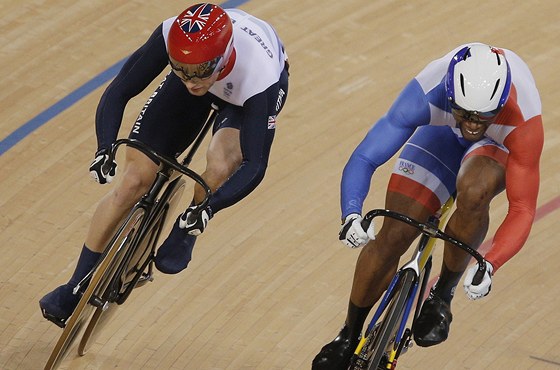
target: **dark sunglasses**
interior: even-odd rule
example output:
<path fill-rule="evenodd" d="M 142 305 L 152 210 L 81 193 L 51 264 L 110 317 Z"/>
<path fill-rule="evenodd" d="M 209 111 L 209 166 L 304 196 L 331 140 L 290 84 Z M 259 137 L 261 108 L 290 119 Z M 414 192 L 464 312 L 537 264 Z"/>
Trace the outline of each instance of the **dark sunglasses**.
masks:
<path fill-rule="evenodd" d="M 169 63 L 173 71 L 184 81 L 189 81 L 195 78 L 203 80 L 210 78 L 214 73 L 222 57 L 218 57 L 210 61 L 198 64 L 198 71 L 191 74 L 187 72 L 184 68 L 174 63 L 168 58 Z"/>
<path fill-rule="evenodd" d="M 452 108 L 452 112 L 459 117 L 464 120 L 477 123 L 486 124 L 493 123 L 496 117 L 496 115 L 481 114 L 478 112 L 469 111 L 461 109 Z"/>

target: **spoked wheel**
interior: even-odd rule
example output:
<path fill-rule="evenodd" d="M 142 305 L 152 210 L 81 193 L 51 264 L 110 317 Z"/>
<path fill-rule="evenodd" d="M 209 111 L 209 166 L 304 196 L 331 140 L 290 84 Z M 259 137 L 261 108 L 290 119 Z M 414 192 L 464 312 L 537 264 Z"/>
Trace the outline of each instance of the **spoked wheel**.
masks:
<path fill-rule="evenodd" d="M 387 369 L 392 369 L 386 365 L 392 360 L 391 355 L 396 350 L 395 345 L 395 338 L 399 325 L 402 320 L 409 293 L 414 283 L 415 276 L 412 271 L 405 271 L 388 305 L 384 315 L 374 327 L 367 335 L 366 342 L 351 369 L 355 370 L 362 369 L 372 370 Z"/>

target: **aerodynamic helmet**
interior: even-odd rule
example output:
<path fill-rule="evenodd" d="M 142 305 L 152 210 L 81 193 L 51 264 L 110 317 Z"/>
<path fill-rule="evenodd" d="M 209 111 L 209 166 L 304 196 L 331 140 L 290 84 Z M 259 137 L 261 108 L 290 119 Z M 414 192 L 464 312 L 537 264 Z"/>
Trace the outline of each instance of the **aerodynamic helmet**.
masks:
<path fill-rule="evenodd" d="M 483 116 L 495 116 L 505 104 L 509 96 L 511 85 L 511 75 L 509 65 L 502 50 L 483 44 L 472 44 L 461 49 L 454 55 L 449 65 L 445 80 L 446 93 L 452 107 L 462 109 Z"/>
<path fill-rule="evenodd" d="M 180 14 L 173 23 L 170 29 L 167 43 L 169 56 L 175 61 L 186 64 L 198 64 L 207 63 L 209 68 L 213 72 L 224 67 L 233 50 L 233 26 L 230 18 L 226 12 L 217 5 L 206 3 L 199 3 L 191 6 Z"/>

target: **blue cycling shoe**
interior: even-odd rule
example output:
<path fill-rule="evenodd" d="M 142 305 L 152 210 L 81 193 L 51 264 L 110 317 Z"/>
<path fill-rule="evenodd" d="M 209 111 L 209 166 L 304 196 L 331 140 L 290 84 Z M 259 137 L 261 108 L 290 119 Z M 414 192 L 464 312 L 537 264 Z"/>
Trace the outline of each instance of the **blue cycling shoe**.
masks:
<path fill-rule="evenodd" d="M 169 235 L 159 248 L 155 257 L 155 267 L 161 272 L 167 274 L 176 274 L 185 269 L 190 261 L 191 261 L 193 248 L 197 237 L 189 234 L 183 229 L 179 228 L 178 221 L 176 221 Z"/>
<path fill-rule="evenodd" d="M 78 292 L 75 296 L 73 292 L 74 289 L 96 264 L 102 253 L 90 251 L 84 244 L 74 272 L 67 284 L 60 286 L 51 292 L 45 295 L 39 302 L 42 314 L 47 319 L 60 327 L 64 327 L 67 319 L 71 316 L 83 293 Z M 89 282 L 82 282 L 81 292 L 87 287 Z"/>
<path fill-rule="evenodd" d="M 47 319 L 60 327 L 64 327 L 67 319 L 71 316 L 81 297 L 80 293 L 74 295 L 73 292 L 74 287 L 73 287 L 68 284 L 60 286 L 51 292 L 45 295 L 39 302 L 42 314 Z"/>

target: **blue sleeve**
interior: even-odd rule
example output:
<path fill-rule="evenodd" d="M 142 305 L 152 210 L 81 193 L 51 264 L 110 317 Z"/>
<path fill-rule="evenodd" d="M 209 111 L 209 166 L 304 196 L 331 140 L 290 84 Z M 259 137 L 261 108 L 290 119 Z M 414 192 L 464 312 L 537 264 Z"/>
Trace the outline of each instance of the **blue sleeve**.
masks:
<path fill-rule="evenodd" d="M 127 60 L 113 81 L 108 85 L 101 98 L 97 108 L 95 121 L 98 149 L 108 149 L 117 138 L 126 105 L 130 99 L 142 92 L 166 67 L 168 63 L 168 58 L 161 24 L 152 34 L 145 44 L 133 53 Z"/>
<path fill-rule="evenodd" d="M 209 205 L 214 214 L 223 209 L 236 203 L 245 197 L 255 189 L 264 177 L 274 136 L 275 129 L 268 129 L 268 122 L 269 110 L 273 110 L 278 96 L 279 86 L 277 82 L 263 92 L 256 95 L 247 100 L 243 107 L 243 120 L 240 130 L 240 141 L 243 158 L 242 162 L 238 169 L 229 177 L 225 183 L 212 194 Z"/>
<path fill-rule="evenodd" d="M 400 94 L 385 116 L 378 120 L 352 154 L 343 171 L 341 182 L 341 203 L 342 219 L 352 213 L 362 213 L 363 203 L 369 191 L 372 176 L 376 169 L 390 159 L 406 142 L 414 132 L 417 127 L 428 124 L 430 119 L 430 113 L 429 104 L 425 94 L 417 81 L 413 79 Z"/>

